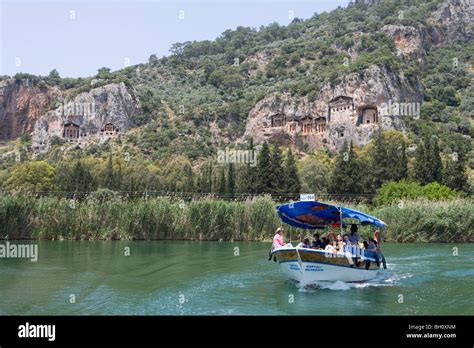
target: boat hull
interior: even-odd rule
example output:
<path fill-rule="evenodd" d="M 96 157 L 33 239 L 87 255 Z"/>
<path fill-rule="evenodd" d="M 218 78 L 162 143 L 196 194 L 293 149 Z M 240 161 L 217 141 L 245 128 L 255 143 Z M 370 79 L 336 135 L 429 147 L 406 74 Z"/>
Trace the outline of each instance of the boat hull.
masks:
<path fill-rule="evenodd" d="M 321 250 L 301 249 L 290 248 L 273 251 L 272 257 L 280 266 L 284 274 L 290 279 L 304 285 L 308 285 L 322 281 L 331 281 L 360 282 L 370 280 L 376 277 L 380 268 L 375 259 L 360 255 L 343 253 L 343 254 L 335 254 Z"/>
<path fill-rule="evenodd" d="M 280 265 L 282 271 L 288 278 L 297 282 L 303 285 L 308 285 L 322 281 L 333 281 L 356 282 L 360 282 L 370 280 L 377 276 L 378 270 L 353 269 L 348 267 L 311 262 L 286 261 L 288 262 L 281 262 Z"/>

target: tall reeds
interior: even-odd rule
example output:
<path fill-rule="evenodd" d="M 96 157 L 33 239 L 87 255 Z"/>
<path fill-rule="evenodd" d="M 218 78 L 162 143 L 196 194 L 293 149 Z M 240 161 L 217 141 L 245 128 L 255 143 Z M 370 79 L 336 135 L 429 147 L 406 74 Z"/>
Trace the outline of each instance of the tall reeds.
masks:
<path fill-rule="evenodd" d="M 208 198 L 186 202 L 163 198 L 128 200 L 116 199 L 102 203 L 93 200 L 77 201 L 54 198 L 33 198 L 17 196 L 6 196 L 0 199 L 0 238 L 20 239 L 27 238 L 56 239 L 95 239 L 186 240 L 231 240 L 256 241 L 271 240 L 274 231 L 281 223 L 275 212 L 276 203 L 269 197 L 261 197 L 240 201 L 227 201 Z M 409 201 L 399 204 L 375 208 L 368 205 L 353 205 L 354 208 L 374 215 L 386 222 L 389 226 L 384 233 L 384 240 L 396 242 L 474 242 L 474 207 L 472 200 L 460 199 L 452 201 Z M 304 235 L 310 235 L 311 231 L 299 231 L 286 225 L 286 230 L 292 233 L 293 241 Z M 369 232 L 364 227 L 362 233 Z"/>

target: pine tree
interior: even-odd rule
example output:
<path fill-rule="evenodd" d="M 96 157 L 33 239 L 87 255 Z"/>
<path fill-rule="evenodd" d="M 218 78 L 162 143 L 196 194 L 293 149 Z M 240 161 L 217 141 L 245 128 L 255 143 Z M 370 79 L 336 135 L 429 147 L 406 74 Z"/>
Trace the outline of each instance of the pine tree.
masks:
<path fill-rule="evenodd" d="M 289 149 L 287 155 L 284 172 L 285 188 L 286 193 L 300 193 L 301 187 L 300 181 L 295 159 L 292 153 L 291 149 Z"/>

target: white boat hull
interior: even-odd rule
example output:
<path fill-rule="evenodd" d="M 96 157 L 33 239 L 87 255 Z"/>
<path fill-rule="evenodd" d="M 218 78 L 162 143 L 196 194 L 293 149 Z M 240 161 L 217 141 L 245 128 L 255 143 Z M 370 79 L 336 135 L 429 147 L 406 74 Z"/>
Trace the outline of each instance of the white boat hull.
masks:
<path fill-rule="evenodd" d="M 375 259 L 373 253 L 369 255 L 368 253 L 359 249 L 353 249 L 354 253 L 349 252 L 339 253 L 334 253 L 329 251 L 309 249 L 299 249 L 291 247 L 284 247 L 272 251 L 270 258 L 279 263 L 282 271 L 288 278 L 297 282 L 303 285 L 308 285 L 321 281 L 329 281 L 360 282 L 371 280 L 377 276 L 381 263 Z M 379 259 L 383 259 L 382 254 Z"/>
<path fill-rule="evenodd" d="M 308 285 L 322 281 L 333 281 L 356 282 L 368 281 L 376 277 L 378 273 L 378 269 L 371 269 L 369 270 L 353 268 L 345 266 L 309 262 L 289 261 L 280 262 L 281 269 L 288 278 L 297 282 L 303 285 Z"/>

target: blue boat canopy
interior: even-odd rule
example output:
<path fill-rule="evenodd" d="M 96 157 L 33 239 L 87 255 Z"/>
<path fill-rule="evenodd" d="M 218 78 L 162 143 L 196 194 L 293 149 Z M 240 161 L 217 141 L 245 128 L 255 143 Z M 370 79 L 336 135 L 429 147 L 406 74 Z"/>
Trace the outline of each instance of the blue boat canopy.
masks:
<path fill-rule="evenodd" d="M 363 225 L 370 224 L 380 228 L 387 226 L 384 222 L 370 215 L 352 209 L 315 201 L 301 201 L 277 206 L 277 212 L 282 221 L 294 227 L 308 229 L 322 229 L 331 226 L 335 227 L 340 225 L 342 219 L 343 226 L 345 224 L 343 219 L 348 218 L 359 220 Z"/>

